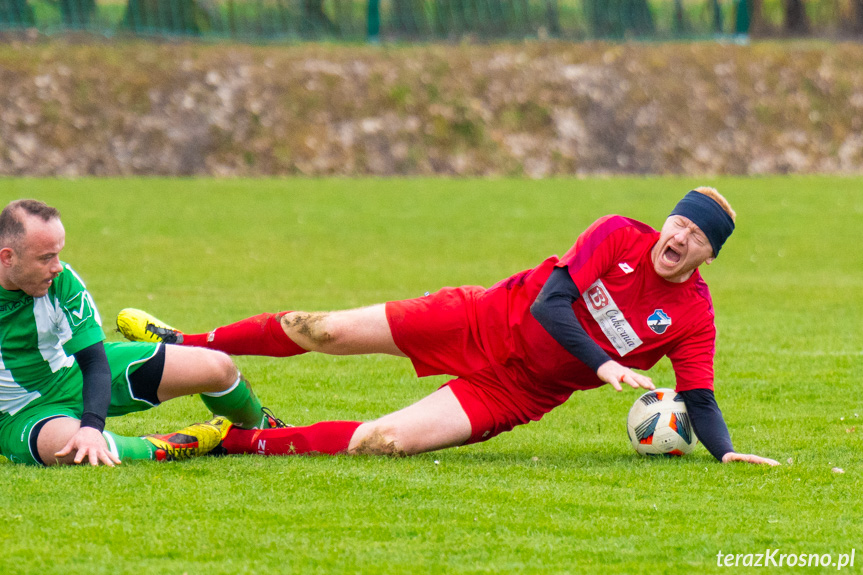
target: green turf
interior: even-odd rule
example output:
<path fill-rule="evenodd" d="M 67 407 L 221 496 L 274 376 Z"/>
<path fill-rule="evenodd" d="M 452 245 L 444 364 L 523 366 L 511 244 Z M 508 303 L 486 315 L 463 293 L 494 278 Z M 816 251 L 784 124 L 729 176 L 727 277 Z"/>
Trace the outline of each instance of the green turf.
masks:
<path fill-rule="evenodd" d="M 716 262 L 703 272 L 711 286 L 718 317 L 717 395 L 738 449 L 782 460 L 781 468 L 717 464 L 703 448 L 679 460 L 644 460 L 633 455 L 624 430 L 625 415 L 637 394 L 603 389 L 579 394 L 543 419 L 483 444 L 405 459 L 236 457 L 169 464 L 137 463 L 116 468 L 37 469 L 0 464 L 0 540 L 6 573 L 583 573 L 718 572 L 716 553 L 841 553 L 857 548 L 855 569 L 863 563 L 861 480 L 863 417 L 858 378 L 863 364 L 863 179 L 814 177 L 746 179 L 447 180 L 0 180 L 0 204 L 17 197 L 37 197 L 61 208 L 68 235 L 64 256 L 88 282 L 108 329 L 121 307 L 140 306 L 190 332 L 268 310 L 341 308 L 416 296 L 444 285 L 488 284 L 566 250 L 594 218 L 619 212 L 658 226 L 683 192 L 700 183 L 716 185 L 738 210 L 738 229 Z M 445 379 L 416 380 L 406 360 L 386 357 L 335 358 L 309 355 L 287 360 L 239 358 L 238 363 L 276 414 L 299 425 L 325 418 L 372 418 L 410 403 L 435 389 Z M 108 422 L 119 433 L 166 432 L 207 415 L 199 400 L 185 397 L 152 411 Z M 672 385 L 670 366 L 663 361 L 650 373 L 658 384 Z"/>

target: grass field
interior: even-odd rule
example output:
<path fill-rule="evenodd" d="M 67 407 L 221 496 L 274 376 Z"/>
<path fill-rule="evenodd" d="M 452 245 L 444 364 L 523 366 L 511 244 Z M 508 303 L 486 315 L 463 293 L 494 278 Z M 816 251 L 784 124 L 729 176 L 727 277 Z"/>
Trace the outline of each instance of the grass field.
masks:
<path fill-rule="evenodd" d="M 863 405 L 858 378 L 863 367 L 863 179 L 815 178 L 714 179 L 471 180 L 0 180 L 0 204 L 19 197 L 36 197 L 59 207 L 68 232 L 64 258 L 84 277 L 100 308 L 109 340 L 117 340 L 112 320 L 123 306 L 142 307 L 185 330 L 200 331 L 262 311 L 341 308 L 416 296 L 445 285 L 489 284 L 566 250 L 590 222 L 606 213 L 622 213 L 659 226 L 676 200 L 696 183 L 717 185 L 738 211 L 738 230 L 704 275 L 711 286 L 718 317 L 717 395 L 738 450 L 773 457 L 784 464 L 777 468 L 719 464 L 702 448 L 682 459 L 640 459 L 630 450 L 624 418 L 637 393 L 602 389 L 577 395 L 543 419 L 483 444 L 403 459 L 351 457 L 260 458 L 251 456 L 162 464 L 143 462 L 108 468 L 37 469 L 0 463 L 0 537 L 5 573 L 190 573 L 705 573 L 741 570 L 717 566 L 717 553 L 842 554 L 860 547 L 852 572 L 863 566 L 863 443 Z M 421 398 L 446 379 L 416 380 L 406 359 L 373 356 L 344 358 L 307 355 L 285 360 L 238 358 L 237 362 L 275 413 L 297 425 L 328 418 L 370 419 Z M 185 397 L 146 413 L 108 421 L 120 433 L 166 432 L 208 415 L 198 399 Z M 670 364 L 663 360 L 650 374 L 659 385 L 673 386 Z"/>

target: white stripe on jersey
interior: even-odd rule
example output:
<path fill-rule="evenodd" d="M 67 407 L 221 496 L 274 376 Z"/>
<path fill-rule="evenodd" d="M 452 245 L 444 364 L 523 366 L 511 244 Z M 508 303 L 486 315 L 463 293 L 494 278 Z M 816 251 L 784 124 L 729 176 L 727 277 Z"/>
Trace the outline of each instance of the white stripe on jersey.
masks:
<path fill-rule="evenodd" d="M 74 363 L 74 358 L 66 356 L 61 345 L 72 338 L 72 330 L 65 315 L 55 299 L 52 303 L 47 295 L 39 298 L 34 298 L 34 314 L 38 335 L 38 348 L 43 358 L 49 365 L 53 373 L 65 367 L 71 367 Z"/>
<path fill-rule="evenodd" d="M 30 392 L 18 385 L 12 378 L 10 370 L 0 370 L 0 412 L 4 412 L 10 415 L 14 415 L 32 401 L 40 397 L 40 393 L 36 391 Z"/>
<path fill-rule="evenodd" d="M 10 415 L 14 415 L 32 401 L 42 396 L 38 391 L 29 392 L 14 381 L 11 371 L 5 368 L 2 356 L 2 349 L 0 349 L 0 412 L 4 412 Z"/>

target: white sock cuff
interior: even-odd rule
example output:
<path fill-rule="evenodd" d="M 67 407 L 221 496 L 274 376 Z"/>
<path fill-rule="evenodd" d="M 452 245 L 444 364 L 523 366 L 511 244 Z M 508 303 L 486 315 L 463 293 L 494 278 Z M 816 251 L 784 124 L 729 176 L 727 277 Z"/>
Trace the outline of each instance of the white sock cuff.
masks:
<path fill-rule="evenodd" d="M 115 457 L 119 458 L 119 452 L 116 443 L 114 439 L 113 434 L 107 431 L 103 431 L 102 434 L 105 439 L 110 453 L 114 455 Z"/>
<path fill-rule="evenodd" d="M 242 376 L 240 374 L 237 379 L 234 383 L 229 389 L 219 392 L 205 392 L 200 395 L 205 395 L 211 397 L 221 397 L 229 394 L 237 388 L 242 380 Z"/>

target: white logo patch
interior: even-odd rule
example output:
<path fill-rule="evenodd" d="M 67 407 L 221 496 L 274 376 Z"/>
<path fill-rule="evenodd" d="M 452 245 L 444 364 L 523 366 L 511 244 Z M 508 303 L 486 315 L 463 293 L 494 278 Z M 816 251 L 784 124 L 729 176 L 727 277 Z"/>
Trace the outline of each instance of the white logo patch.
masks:
<path fill-rule="evenodd" d="M 622 271 L 626 274 L 631 274 L 634 270 L 629 264 L 625 262 L 622 262 L 618 264 L 618 265 Z"/>
<path fill-rule="evenodd" d="M 81 291 L 66 302 L 65 306 L 71 325 L 76 327 L 88 319 L 93 316 L 93 310 L 94 306 L 90 294 L 86 291 Z"/>
<path fill-rule="evenodd" d="M 585 292 L 582 296 L 590 312 L 610 342 L 622 357 L 643 343 L 625 317 L 606 289 L 602 281 L 598 279 Z"/>

